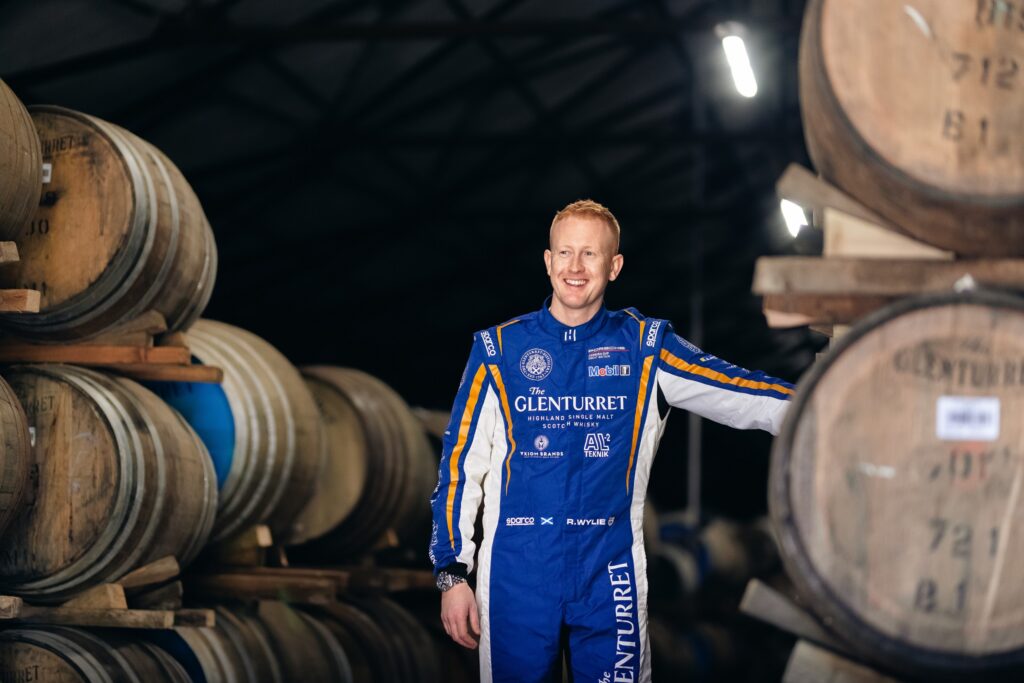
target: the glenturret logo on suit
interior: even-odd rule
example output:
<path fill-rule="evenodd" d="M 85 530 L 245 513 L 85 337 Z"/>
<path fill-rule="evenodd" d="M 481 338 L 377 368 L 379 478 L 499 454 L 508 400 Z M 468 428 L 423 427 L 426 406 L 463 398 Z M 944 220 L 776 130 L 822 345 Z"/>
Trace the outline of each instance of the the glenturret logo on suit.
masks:
<path fill-rule="evenodd" d="M 532 348 L 524 353 L 520 361 L 520 369 L 523 375 L 528 379 L 534 381 L 540 381 L 549 376 L 553 366 L 553 360 L 551 354 L 542 349 L 536 348 Z"/>

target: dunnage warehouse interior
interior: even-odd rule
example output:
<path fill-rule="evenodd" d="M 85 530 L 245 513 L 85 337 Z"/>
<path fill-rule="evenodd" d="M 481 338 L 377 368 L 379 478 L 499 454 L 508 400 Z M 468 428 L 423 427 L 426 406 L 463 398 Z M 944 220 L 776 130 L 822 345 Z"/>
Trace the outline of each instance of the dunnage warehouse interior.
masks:
<path fill-rule="evenodd" d="M 657 680 L 744 682 L 1018 680 L 1024 671 L 1024 592 L 1012 572 L 1024 551 L 1020 519 L 1024 306 L 1024 145 L 1020 144 L 1019 41 L 1024 9 L 1006 0 L 806 0 L 479 1 L 475 0 L 10 0 L 0 14 L 0 358 L 0 427 L 0 681 L 479 681 L 477 655 L 445 636 L 427 550 L 441 439 L 474 332 L 540 307 L 552 287 L 541 260 L 553 214 L 570 201 L 589 197 L 611 208 L 622 226 L 623 274 L 608 289 L 606 303 L 674 321 L 676 331 L 709 353 L 800 385 L 781 434 L 736 430 L 676 410 L 668 424 L 649 483 L 646 528 L 652 676 Z"/>

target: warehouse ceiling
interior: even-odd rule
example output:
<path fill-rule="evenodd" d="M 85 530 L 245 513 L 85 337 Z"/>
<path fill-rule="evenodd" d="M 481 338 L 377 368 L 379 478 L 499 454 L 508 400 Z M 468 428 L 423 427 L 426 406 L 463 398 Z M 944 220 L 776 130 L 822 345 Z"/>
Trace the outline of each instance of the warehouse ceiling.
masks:
<path fill-rule="evenodd" d="M 608 294 L 610 307 L 635 306 L 646 314 L 673 319 L 680 332 L 733 362 L 796 379 L 820 344 L 807 331 L 767 331 L 758 300 L 748 292 L 757 256 L 798 250 L 783 226 L 772 184 L 788 162 L 806 163 L 797 98 L 796 63 L 803 0 L 438 0 L 369 2 L 329 0 L 7 0 L 0 23 L 0 75 L 27 104 L 60 104 L 116 122 L 158 145 L 180 166 L 195 188 L 215 230 L 221 258 L 218 283 L 207 315 L 257 331 L 298 363 L 324 362 L 364 368 L 391 383 L 412 403 L 443 409 L 452 399 L 473 331 L 538 307 L 549 290 L 541 259 L 552 214 L 569 201 L 589 196 L 609 206 L 622 223 L 625 270 Z M 725 20 L 743 23 L 760 90 L 752 100 L 736 95 L 714 27 Z M 765 448 L 765 442 L 743 442 L 712 432 L 721 449 Z"/>

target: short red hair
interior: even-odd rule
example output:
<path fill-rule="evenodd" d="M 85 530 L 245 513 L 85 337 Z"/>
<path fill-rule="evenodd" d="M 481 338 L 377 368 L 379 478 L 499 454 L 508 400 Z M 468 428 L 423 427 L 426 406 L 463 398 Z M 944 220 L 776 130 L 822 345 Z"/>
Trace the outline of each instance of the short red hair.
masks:
<path fill-rule="evenodd" d="M 559 220 L 571 216 L 596 218 L 603 221 L 612 231 L 615 241 L 615 248 L 614 253 L 618 253 L 620 240 L 620 227 L 618 221 L 608 208 L 597 202 L 589 199 L 584 199 L 572 202 L 556 213 L 552 221 L 548 234 Z"/>

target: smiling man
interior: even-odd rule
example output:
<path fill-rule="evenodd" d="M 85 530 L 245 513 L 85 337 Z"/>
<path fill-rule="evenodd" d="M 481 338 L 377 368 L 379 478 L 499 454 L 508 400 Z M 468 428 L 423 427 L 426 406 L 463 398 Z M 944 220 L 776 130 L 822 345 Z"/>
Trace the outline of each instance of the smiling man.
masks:
<path fill-rule="evenodd" d="M 669 322 L 645 317 L 634 309 L 610 312 L 603 305 L 605 289 L 622 271 L 618 223 L 609 210 L 586 199 L 569 205 L 555 215 L 544 259 L 553 292 L 541 309 L 477 333 L 445 436 L 438 485 L 432 497 L 433 525 L 430 552 L 442 597 L 441 620 L 452 639 L 469 648 L 479 644 L 482 681 L 547 681 L 557 677 L 563 647 L 575 681 L 608 682 L 650 681 L 650 658 L 646 627 L 647 580 L 642 531 L 643 508 L 651 465 L 670 407 L 679 407 L 734 427 L 779 431 L 793 385 L 759 372 L 751 372 L 709 355 L 675 334 Z M 478 554 L 474 526 L 483 503 L 483 529 Z M 465 581 L 476 565 L 476 594 Z"/>

